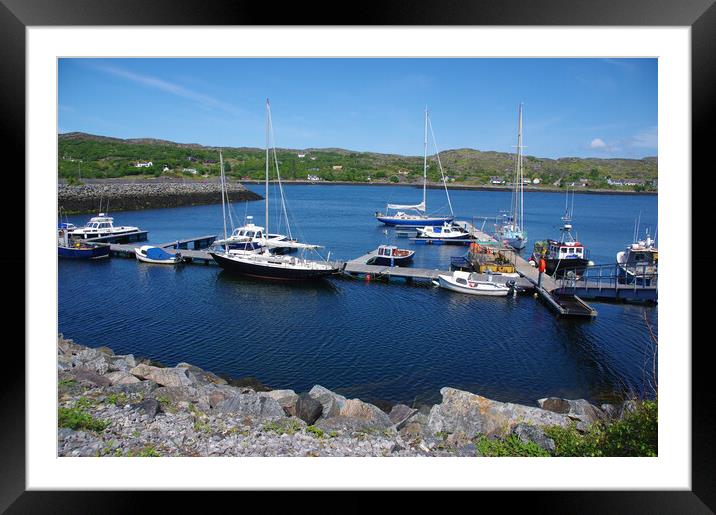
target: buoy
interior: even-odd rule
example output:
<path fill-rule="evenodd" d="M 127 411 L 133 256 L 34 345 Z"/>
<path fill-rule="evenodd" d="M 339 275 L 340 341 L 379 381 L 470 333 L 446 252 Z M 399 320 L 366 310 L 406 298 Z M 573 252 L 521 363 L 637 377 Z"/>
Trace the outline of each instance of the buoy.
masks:
<path fill-rule="evenodd" d="M 365 280 L 369 282 L 371 280 L 371 276 L 370 274 L 366 274 L 365 279 Z"/>

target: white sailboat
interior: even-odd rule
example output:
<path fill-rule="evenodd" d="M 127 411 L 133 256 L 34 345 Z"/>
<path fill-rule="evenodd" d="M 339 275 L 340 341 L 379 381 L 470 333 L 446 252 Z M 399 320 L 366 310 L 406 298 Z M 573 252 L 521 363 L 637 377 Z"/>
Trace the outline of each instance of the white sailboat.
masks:
<path fill-rule="evenodd" d="M 527 234 L 524 227 L 524 180 L 522 146 L 522 120 L 523 106 L 521 103 L 519 107 L 518 124 L 518 132 L 517 153 L 514 184 L 512 196 L 510 212 L 500 225 L 496 226 L 496 238 L 518 250 L 522 249 L 526 246 L 527 240 Z"/>
<path fill-rule="evenodd" d="M 386 225 L 393 226 L 441 226 L 445 223 L 451 223 L 454 219 L 454 215 L 447 187 L 447 183 L 440 159 L 439 153 L 432 128 L 427 107 L 426 105 L 425 114 L 424 161 L 423 174 L 423 191 L 422 202 L 413 205 L 395 204 L 387 204 L 386 209 L 386 213 L 376 212 L 375 216 L 377 220 Z M 430 128 L 437 159 L 450 211 L 450 216 L 434 216 L 426 214 L 427 168 L 428 126 Z M 396 212 L 392 214 L 389 214 L 390 209 Z"/>
<path fill-rule="evenodd" d="M 314 280 L 339 273 L 345 265 L 326 260 L 312 260 L 275 253 L 277 248 L 284 249 L 288 248 L 306 251 L 322 248 L 318 245 L 302 243 L 292 240 L 283 240 L 263 238 L 261 248 L 253 250 L 229 250 L 224 202 L 225 178 L 222 158 L 221 163 L 222 191 L 222 209 L 224 213 L 224 249 L 210 252 L 214 260 L 227 271 L 245 276 L 282 281 L 299 281 Z M 269 99 L 266 103 L 266 163 L 265 186 L 265 234 L 269 235 L 269 170 L 270 166 L 269 147 L 271 143 L 273 132 Z M 288 221 L 274 142 L 272 149 L 282 207 L 286 220 L 288 231 Z"/>

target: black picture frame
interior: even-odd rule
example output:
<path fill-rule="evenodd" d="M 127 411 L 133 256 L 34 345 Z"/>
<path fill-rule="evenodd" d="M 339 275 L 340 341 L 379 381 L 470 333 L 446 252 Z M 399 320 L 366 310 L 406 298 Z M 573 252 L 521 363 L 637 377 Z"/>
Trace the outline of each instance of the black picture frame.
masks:
<path fill-rule="evenodd" d="M 336 4 L 322 1 L 309 3 L 283 3 L 268 15 L 266 3 L 222 0 L 61 0 L 0 0 L 0 60 L 3 72 L 0 76 L 0 129 L 2 145 L 21 157 L 18 165 L 24 168 L 25 130 L 25 72 L 26 26 L 139 25 L 434 25 L 677 26 L 691 26 L 692 72 L 692 147 L 693 169 L 710 170 L 707 127 L 714 127 L 716 80 L 716 8 L 713 0 L 610 0 L 595 2 L 572 0 L 504 0 L 500 2 L 461 2 L 457 0 L 425 2 L 409 0 L 362 4 L 354 9 L 344 6 L 344 15 L 337 15 Z M 716 496 L 713 403 L 709 381 L 708 336 L 692 348 L 692 489 L 688 491 L 633 491 L 541 492 L 510 493 L 510 508 L 528 507 L 532 510 L 577 513 L 636 513 L 710 513 L 716 510 Z M 3 371 L 0 401 L 4 414 L 11 413 L 0 425 L 0 510 L 9 513 L 128 513 L 143 505 L 145 494 L 114 492 L 38 492 L 25 490 L 25 361 L 23 348 L 15 348 L 14 367 Z M 163 511 L 181 507 L 187 500 L 179 493 L 160 494 Z M 7 267 L 24 268 L 24 257 L 1 257 Z M 706 269 L 708 257 L 693 255 L 692 270 Z M 20 291 L 22 279 L 16 276 L 10 286 Z M 15 310 L 24 310 L 24 303 L 14 302 Z M 25 190 L 22 178 L 16 186 L 20 192 Z M 687 346 L 692 342 L 682 341 L 668 344 Z M 691 306 L 697 307 L 695 296 L 690 297 Z M 494 497 L 500 493 L 483 493 Z"/>

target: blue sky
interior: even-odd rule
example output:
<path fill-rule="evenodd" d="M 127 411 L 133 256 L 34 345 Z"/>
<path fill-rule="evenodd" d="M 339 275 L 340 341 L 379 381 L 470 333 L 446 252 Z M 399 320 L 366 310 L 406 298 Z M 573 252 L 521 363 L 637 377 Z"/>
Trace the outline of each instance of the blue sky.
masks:
<path fill-rule="evenodd" d="M 657 155 L 657 59 L 554 59 L 528 59 L 60 59 L 58 66 L 58 132 L 78 131 L 123 138 L 147 137 L 214 146 L 264 146 L 264 98 L 270 97 L 277 146 L 295 149 L 337 147 L 354 150 L 417 155 L 423 154 L 423 107 L 428 104 L 439 150 L 459 148 L 513 152 L 516 141 L 517 110 L 520 102 L 524 103 L 524 153 L 541 157 L 617 157 L 638 158 Z"/>

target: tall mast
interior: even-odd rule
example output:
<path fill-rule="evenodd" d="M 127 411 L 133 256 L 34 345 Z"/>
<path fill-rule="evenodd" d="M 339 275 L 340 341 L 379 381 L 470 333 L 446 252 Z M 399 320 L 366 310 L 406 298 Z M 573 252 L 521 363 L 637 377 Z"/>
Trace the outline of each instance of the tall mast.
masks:
<path fill-rule="evenodd" d="M 428 109 L 426 104 L 425 111 L 425 123 L 424 146 L 424 169 L 423 192 L 423 207 L 426 212 L 426 193 L 427 171 L 427 158 L 428 130 Z"/>
<path fill-rule="evenodd" d="M 515 223 L 516 229 L 523 230 L 523 199 L 524 195 L 523 176 L 523 167 L 522 144 L 522 113 L 523 105 L 521 102 L 519 109 L 518 139 L 518 169 L 519 191 L 519 223 Z"/>
<path fill-rule="evenodd" d="M 269 100 L 267 97 L 266 102 L 266 136 L 265 159 L 265 234 L 268 235 L 269 229 L 269 119 L 270 107 Z"/>
<path fill-rule="evenodd" d="M 225 250 L 228 254 L 227 231 L 226 221 L 225 192 L 225 179 L 224 170 L 223 157 L 220 149 L 220 172 L 222 195 L 222 204 L 223 226 L 224 232 Z"/>

